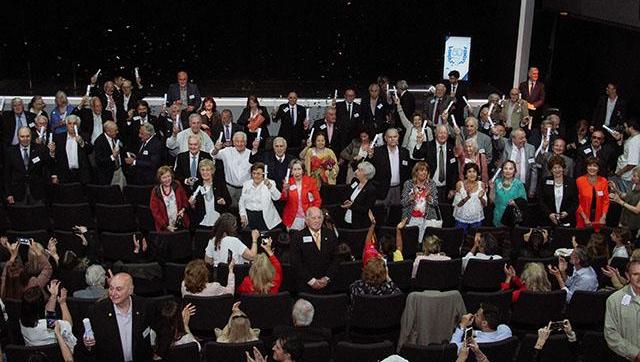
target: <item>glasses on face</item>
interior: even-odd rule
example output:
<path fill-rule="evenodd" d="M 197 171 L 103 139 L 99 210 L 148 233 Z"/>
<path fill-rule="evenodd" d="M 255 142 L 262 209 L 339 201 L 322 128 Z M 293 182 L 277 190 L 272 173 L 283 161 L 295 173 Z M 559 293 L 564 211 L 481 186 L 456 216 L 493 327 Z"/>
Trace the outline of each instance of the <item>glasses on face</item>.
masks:
<path fill-rule="evenodd" d="M 604 138 L 605 137 L 597 136 L 592 136 L 592 139 L 599 140 L 603 140 Z"/>

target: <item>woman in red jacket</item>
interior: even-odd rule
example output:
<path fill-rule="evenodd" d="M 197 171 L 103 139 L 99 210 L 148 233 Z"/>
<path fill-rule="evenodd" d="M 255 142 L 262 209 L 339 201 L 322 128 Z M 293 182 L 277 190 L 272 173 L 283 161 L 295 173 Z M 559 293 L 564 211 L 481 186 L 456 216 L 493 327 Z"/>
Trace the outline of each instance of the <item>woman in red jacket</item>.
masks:
<path fill-rule="evenodd" d="M 600 165 L 597 159 L 589 157 L 586 161 L 587 174 L 577 178 L 576 183 L 578 194 L 578 207 L 576 211 L 576 227 L 581 228 L 593 226 L 598 233 L 599 227 L 606 224 L 606 218 L 610 202 L 609 195 L 608 181 L 605 177 L 599 176 Z"/>
<path fill-rule="evenodd" d="M 150 209 L 155 222 L 156 231 L 175 231 L 179 229 L 189 229 L 189 220 L 188 215 L 185 211 L 189 205 L 187 196 L 183 188 L 174 178 L 173 170 L 168 166 L 161 166 L 156 173 L 156 177 L 158 184 L 151 190 L 150 205 Z"/>
<path fill-rule="evenodd" d="M 271 246 L 272 240 L 270 238 L 262 240 L 261 246 L 266 253 L 259 253 L 254 260 L 249 271 L 249 275 L 244 278 L 237 291 L 243 294 L 278 294 L 282 281 L 282 268 L 280 262 L 274 254 Z"/>
<path fill-rule="evenodd" d="M 289 229 L 302 230 L 305 226 L 304 220 L 307 209 L 312 206 L 320 208 L 321 204 L 321 200 L 316 181 L 313 177 L 306 175 L 304 171 L 304 165 L 302 161 L 296 159 L 290 162 L 291 177 L 284 180 L 281 196 L 281 200 L 286 201 L 283 212 L 282 219 L 283 224 Z"/>
<path fill-rule="evenodd" d="M 520 293 L 525 290 L 528 290 L 536 292 L 547 292 L 551 291 L 551 285 L 547 275 L 546 269 L 542 263 L 536 263 L 532 262 L 526 264 L 520 278 L 517 276 L 513 266 L 504 265 L 504 270 L 506 277 L 505 281 L 501 285 L 501 290 L 506 290 L 513 289 L 512 298 L 512 302 L 515 303 L 518 301 Z"/>

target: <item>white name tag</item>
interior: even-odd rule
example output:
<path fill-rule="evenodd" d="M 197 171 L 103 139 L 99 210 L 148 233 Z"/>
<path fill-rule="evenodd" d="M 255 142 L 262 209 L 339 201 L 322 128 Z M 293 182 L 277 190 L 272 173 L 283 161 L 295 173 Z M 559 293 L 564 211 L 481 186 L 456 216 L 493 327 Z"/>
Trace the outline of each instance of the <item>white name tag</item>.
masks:
<path fill-rule="evenodd" d="M 150 327 L 147 327 L 143 332 L 142 334 L 143 338 L 147 338 L 149 336 L 151 329 L 150 331 Z"/>
<path fill-rule="evenodd" d="M 148 150 L 145 150 L 141 153 L 144 155 L 148 155 Z"/>
<path fill-rule="evenodd" d="M 189 99 L 194 99 L 195 97 L 195 95 L 191 95 L 190 94 Z"/>
<path fill-rule="evenodd" d="M 546 185 L 554 185 L 554 181 L 552 180 L 546 180 Z"/>
<path fill-rule="evenodd" d="M 430 102 L 432 104 L 436 103 L 435 102 L 435 99 L 431 99 Z"/>
<path fill-rule="evenodd" d="M 34 164 L 38 163 L 40 160 L 39 156 L 38 156 L 34 158 L 33 157 L 32 161 Z"/>
<path fill-rule="evenodd" d="M 289 112 L 290 108 L 286 107 L 286 109 L 285 107 L 283 111 L 285 112 Z"/>
<path fill-rule="evenodd" d="M 322 125 L 318 128 L 322 129 L 326 129 L 328 127 L 326 125 Z"/>
<path fill-rule="evenodd" d="M 135 116 L 134 115 L 133 120 L 139 120 L 142 118 L 139 116 Z"/>
<path fill-rule="evenodd" d="M 597 196 L 604 196 L 604 192 L 602 191 L 598 191 L 596 192 Z"/>
<path fill-rule="evenodd" d="M 404 166 L 408 166 L 408 161 L 404 160 L 402 162 L 403 167 Z"/>
<path fill-rule="evenodd" d="M 585 149 L 583 152 L 586 154 L 588 154 L 592 152 L 593 151 L 589 148 Z"/>
<path fill-rule="evenodd" d="M 533 164 L 535 161 L 535 159 L 533 158 L 529 158 L 528 161 L 529 164 Z"/>
<path fill-rule="evenodd" d="M 486 152 L 484 148 L 480 149 L 477 151 L 482 154 L 484 154 Z"/>
<path fill-rule="evenodd" d="M 31 128 L 35 127 L 35 123 L 33 122 L 32 122 L 27 125 Z"/>
<path fill-rule="evenodd" d="M 382 109 L 383 105 L 384 104 L 378 104 L 377 107 L 378 109 Z"/>
<path fill-rule="evenodd" d="M 454 164 L 456 161 L 456 159 L 454 158 L 452 158 L 449 160 L 450 164 Z"/>
<path fill-rule="evenodd" d="M 631 295 L 627 294 L 625 294 L 622 299 L 621 302 L 622 305 L 627 306 L 630 304 L 632 298 Z"/>
<path fill-rule="evenodd" d="M 289 186 L 289 190 L 295 190 L 297 189 L 297 185 L 294 184 Z"/>
<path fill-rule="evenodd" d="M 314 201 L 314 197 L 312 193 L 310 191 L 308 194 L 308 198 L 310 202 L 313 202 Z"/>
<path fill-rule="evenodd" d="M 351 188 L 354 189 L 358 186 L 358 182 L 356 181 L 355 181 L 351 184 Z"/>
<path fill-rule="evenodd" d="M 303 236 L 303 243 L 309 243 L 313 242 L 313 240 L 312 236 Z"/>
<path fill-rule="evenodd" d="M 353 116 L 353 118 L 358 118 L 359 117 L 359 113 L 354 113 Z"/>

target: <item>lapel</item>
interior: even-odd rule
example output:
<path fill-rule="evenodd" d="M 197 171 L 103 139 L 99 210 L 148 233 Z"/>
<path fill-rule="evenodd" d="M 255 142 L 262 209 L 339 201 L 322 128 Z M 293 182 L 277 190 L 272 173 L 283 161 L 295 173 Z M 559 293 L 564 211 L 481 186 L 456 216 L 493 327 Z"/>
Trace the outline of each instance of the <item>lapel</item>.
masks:
<path fill-rule="evenodd" d="M 117 346 L 117 350 L 112 352 L 119 353 L 120 359 L 123 359 L 124 353 L 122 348 L 120 334 L 118 326 L 117 319 L 115 312 L 115 306 L 108 300 L 109 307 L 107 309 L 107 314 L 106 318 L 108 322 L 108 326 L 113 332 L 113 336 L 115 336 L 115 341 Z"/>

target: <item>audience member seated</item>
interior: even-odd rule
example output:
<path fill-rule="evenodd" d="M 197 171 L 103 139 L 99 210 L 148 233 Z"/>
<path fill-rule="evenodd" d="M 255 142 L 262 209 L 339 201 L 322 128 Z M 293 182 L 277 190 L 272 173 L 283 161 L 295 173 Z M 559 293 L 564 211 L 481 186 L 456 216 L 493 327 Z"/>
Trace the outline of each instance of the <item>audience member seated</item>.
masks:
<path fill-rule="evenodd" d="M 551 176 L 544 178 L 539 196 L 540 200 L 540 207 L 545 217 L 543 219 L 546 225 L 559 226 L 574 226 L 577 204 L 577 192 L 575 180 L 565 175 L 566 164 L 563 158 L 554 155 L 549 158 L 547 163 Z"/>
<path fill-rule="evenodd" d="M 341 208 L 346 209 L 344 221 L 348 227 L 355 229 L 361 229 L 371 226 L 371 220 L 369 216 L 370 210 L 372 210 L 375 204 L 376 194 L 377 189 L 371 181 L 375 175 L 376 170 L 371 163 L 365 161 L 358 164 L 355 174 L 355 179 L 351 182 L 350 187 L 347 192 L 348 197 L 341 203 Z"/>
<path fill-rule="evenodd" d="M 640 228 L 640 167 L 635 167 L 632 172 L 633 175 L 631 179 L 632 185 L 630 189 L 625 193 L 621 192 L 618 188 L 615 182 L 609 182 L 609 185 L 613 191 L 612 201 L 622 206 L 622 212 L 619 219 L 620 226 L 626 227 L 631 231 L 632 235 L 637 235 L 637 233 Z"/>
<path fill-rule="evenodd" d="M 538 228 L 532 228 L 525 234 L 523 236 L 524 245 L 515 251 L 518 257 L 531 258 L 546 258 L 554 256 L 554 250 L 551 249 L 549 242 L 549 233 L 546 229 Z"/>
<path fill-rule="evenodd" d="M 173 232 L 182 229 L 189 229 L 189 216 L 186 210 L 190 205 L 185 191 L 181 184 L 174 179 L 173 170 L 168 166 L 161 166 L 156 173 L 157 184 L 153 189 L 151 193 L 150 204 L 150 209 L 154 220 L 156 231 L 168 231 Z"/>
<path fill-rule="evenodd" d="M 475 314 L 467 314 L 463 315 L 451 338 L 450 343 L 455 343 L 458 347 L 459 352 L 464 342 L 465 329 L 473 326 L 473 338 L 476 343 L 490 343 L 504 340 L 512 336 L 511 328 L 504 324 L 500 324 L 500 311 L 496 306 L 482 303 Z"/>
<path fill-rule="evenodd" d="M 563 289 L 567 292 L 566 297 L 567 303 L 570 301 L 574 292 L 579 290 L 590 291 L 596 291 L 598 287 L 598 279 L 594 270 L 590 265 L 589 255 L 584 247 L 580 246 L 573 249 L 570 257 L 570 261 L 573 266 L 573 274 L 567 278 L 567 263 L 566 259 L 562 257 L 558 257 L 558 267 L 548 266 L 549 271 L 554 275 L 561 289 Z"/>
<path fill-rule="evenodd" d="M 235 302 L 232 307 L 231 315 L 227 324 L 222 330 L 215 328 L 216 341 L 219 343 L 243 343 L 255 341 L 259 339 L 260 330 L 256 328 L 251 328 L 251 323 L 248 317 L 244 312 L 240 310 L 240 302 Z"/>
<path fill-rule="evenodd" d="M 578 194 L 578 206 L 576 212 L 576 228 L 583 228 L 593 226 L 598 231 L 600 226 L 605 225 L 610 202 L 609 195 L 609 189 L 607 179 L 599 175 L 600 169 L 600 165 L 595 158 L 590 157 L 585 162 L 586 164 L 587 174 L 581 176 L 576 179 L 576 183 Z"/>
<path fill-rule="evenodd" d="M 505 281 L 501 285 L 501 289 L 506 291 L 507 290 L 512 289 L 512 302 L 515 303 L 518 301 L 520 293 L 525 290 L 536 292 L 547 292 L 551 291 L 551 285 L 547 275 L 546 269 L 542 263 L 526 263 L 520 277 L 517 276 L 514 268 L 505 264 L 504 268 L 505 276 L 506 276 Z"/>
<path fill-rule="evenodd" d="M 5 263 L 2 275 L 2 284 L 0 292 L 0 298 L 4 298 L 18 299 L 22 298 L 23 291 L 29 288 L 36 287 L 44 289 L 52 275 L 52 268 L 45 253 L 41 245 L 32 239 L 29 240 L 28 255 L 26 262 L 17 260 L 21 243 L 17 241 L 13 244 L 9 244 L 5 236 L 0 241 L 10 254 L 10 259 Z"/>
<path fill-rule="evenodd" d="M 257 247 L 259 235 L 259 230 L 252 230 L 252 246 L 249 250 L 241 240 L 236 237 L 237 225 L 236 217 L 228 213 L 222 213 L 214 225 L 212 232 L 213 237 L 209 242 L 205 250 L 205 261 L 215 267 L 220 263 L 227 263 L 230 255 L 235 264 L 243 264 L 254 259 L 257 253 Z"/>
<path fill-rule="evenodd" d="M 493 221 L 494 227 L 499 227 L 503 225 L 503 217 L 508 206 L 512 207 L 517 207 L 515 200 L 518 199 L 522 199 L 526 200 L 527 197 L 524 185 L 520 179 L 521 178 L 516 177 L 517 167 L 515 162 L 511 160 L 505 160 L 502 166 L 501 176 L 496 178 L 494 183 L 490 185 L 490 199 L 494 204 Z"/>
<path fill-rule="evenodd" d="M 429 165 L 423 161 L 418 161 L 414 166 L 411 173 L 411 179 L 404 182 L 401 195 L 402 215 L 403 218 L 408 218 L 407 226 L 418 226 L 419 230 L 419 240 L 422 240 L 426 227 L 442 227 L 442 218 L 439 212 L 438 205 L 438 190 L 435 181 L 432 180 Z"/>
<path fill-rule="evenodd" d="M 629 280 L 621 275 L 618 268 L 610 265 L 601 268 L 602 273 L 611 280 L 612 285 L 614 290 L 619 290 L 629 283 Z M 640 249 L 635 249 L 631 254 L 629 260 L 640 260 Z"/>
<path fill-rule="evenodd" d="M 279 362 L 292 362 L 301 361 L 301 357 L 303 356 L 304 347 L 303 342 L 296 334 L 292 335 L 279 337 L 272 348 L 273 353 L 272 356 L 273 360 Z M 247 362 L 268 362 L 268 357 L 263 357 L 258 348 L 254 346 L 253 351 L 253 359 L 249 352 L 245 352 L 247 357 Z"/>
<path fill-rule="evenodd" d="M 75 291 L 73 294 L 73 298 L 90 299 L 100 299 L 108 296 L 108 291 L 105 287 L 106 277 L 106 273 L 103 267 L 99 263 L 88 267 L 85 272 L 85 279 L 87 286 L 85 289 Z"/>
<path fill-rule="evenodd" d="M 53 278 L 59 280 L 67 289 L 71 293 L 83 288 L 85 284 L 83 279 L 79 273 L 84 274 L 89 262 L 89 260 L 85 258 L 81 258 L 72 250 L 66 250 L 62 258 L 58 254 L 56 244 L 57 242 L 55 238 L 51 238 L 48 243 L 48 247 L 45 252 L 49 254 L 51 260 L 50 263 L 53 268 Z"/>
<path fill-rule="evenodd" d="M 609 248 L 606 241 L 604 236 L 600 232 L 591 234 L 586 246 L 586 250 L 589 257 L 592 260 L 599 257 L 603 257 L 608 260 L 610 257 Z"/>
<path fill-rule="evenodd" d="M 551 328 L 554 322 L 550 321 L 548 325 L 538 330 L 538 337 L 534 347 L 533 355 L 531 360 L 537 362 L 540 358 L 540 354 L 543 349 L 546 342 L 553 331 Z M 567 339 L 567 344 L 570 351 L 571 351 L 572 357 L 576 358 L 578 354 L 577 350 L 578 346 L 576 333 L 572 329 L 569 319 L 566 319 L 562 321 L 561 331 L 566 335 Z"/>
<path fill-rule="evenodd" d="M 316 327 L 311 327 L 315 312 L 314 306 L 308 301 L 304 299 L 298 299 L 294 304 L 292 310 L 292 326 L 277 326 L 274 330 L 274 335 L 279 336 L 283 336 L 295 334 L 305 343 L 320 342 L 325 341 L 329 343 L 331 342 L 331 329 Z"/>
<path fill-rule="evenodd" d="M 307 174 L 315 179 L 319 189 L 322 184 L 335 185 L 337 181 L 337 177 L 339 170 L 336 156 L 333 150 L 327 147 L 326 133 L 319 130 L 310 136 L 313 138 L 307 140 L 307 145 L 299 154 L 300 158 L 304 160 Z"/>
<path fill-rule="evenodd" d="M 456 221 L 456 228 L 463 229 L 465 233 L 471 228 L 478 228 L 484 219 L 484 209 L 487 205 L 486 187 L 484 183 L 478 179 L 479 173 L 478 165 L 474 163 L 466 163 L 460 175 L 464 175 L 464 180 L 458 181 L 456 185 L 456 193 L 454 197 L 453 204 L 454 208 L 453 215 Z"/>
<path fill-rule="evenodd" d="M 272 230 L 282 222 L 274 203 L 281 198 L 281 193 L 277 188 L 274 181 L 267 178 L 267 171 L 263 163 L 257 162 L 251 166 L 251 180 L 246 181 L 243 185 L 241 196 L 239 202 L 239 213 L 242 227 L 251 229 L 266 230 Z"/>
<path fill-rule="evenodd" d="M 249 275 L 244 278 L 238 289 L 238 293 L 249 294 L 277 294 L 282 283 L 283 274 L 281 265 L 278 259 L 273 253 L 271 237 L 261 240 L 261 247 L 265 253 L 258 253 L 253 262 L 249 271 Z"/>
<path fill-rule="evenodd" d="M 349 245 L 343 242 L 337 245 L 336 250 L 336 258 L 338 263 L 348 262 L 355 261 L 355 258 Z"/>
<path fill-rule="evenodd" d="M 213 226 L 221 214 L 227 210 L 232 201 L 227 188 L 220 179 L 213 176 L 216 170 L 214 161 L 207 159 L 203 159 L 199 164 L 200 179 L 193 184 L 194 190 L 196 190 L 189 199 L 189 203 L 191 207 L 190 223 L 193 229 L 198 227 L 209 228 Z"/>
<path fill-rule="evenodd" d="M 632 240 L 631 234 L 627 228 L 623 227 L 615 227 L 612 231 L 610 235 L 611 241 L 613 241 L 615 245 L 611 254 L 611 259 L 616 257 L 625 258 L 629 258 L 633 251 Z"/>
<path fill-rule="evenodd" d="M 234 264 L 233 258 L 228 265 L 228 274 L 226 286 L 222 286 L 219 282 L 208 282 L 208 278 L 209 272 L 203 259 L 196 259 L 191 261 L 186 265 L 184 273 L 184 279 L 181 284 L 181 293 L 183 297 L 187 295 L 208 297 L 209 296 L 216 296 L 225 294 L 229 294 L 233 295 L 235 290 L 235 285 Z"/>
<path fill-rule="evenodd" d="M 288 230 L 302 230 L 304 227 L 304 220 L 305 214 L 309 207 L 320 207 L 322 202 L 316 182 L 313 178 L 305 174 L 303 162 L 297 159 L 290 161 L 290 177 L 284 180 L 282 188 L 281 199 L 286 202 L 282 214 L 282 221 Z M 276 183 L 280 180 L 276 179 Z"/>
<path fill-rule="evenodd" d="M 155 341 L 152 341 L 152 346 L 156 346 L 153 360 L 163 360 L 168 357 L 170 349 L 174 347 L 190 343 L 196 343 L 200 351 L 200 344 L 190 331 L 189 326 L 189 322 L 191 317 L 196 314 L 196 307 L 189 303 L 181 311 L 179 304 L 174 301 L 168 301 L 162 305 L 159 317 L 154 327 Z"/>
<path fill-rule="evenodd" d="M 419 267 L 420 261 L 425 260 L 438 261 L 442 261 L 451 260 L 450 257 L 445 255 L 441 250 L 442 240 L 438 237 L 434 235 L 429 235 L 423 239 L 423 251 L 422 255 L 417 255 L 413 263 L 412 274 L 412 278 L 415 278 Z"/>
<path fill-rule="evenodd" d="M 469 252 L 462 258 L 462 268 L 463 273 L 470 259 L 491 260 L 499 259 L 503 258 L 498 254 L 498 244 L 496 239 L 491 233 L 485 232 L 484 233 L 476 232 L 474 238 L 474 242 L 473 246 Z"/>
<path fill-rule="evenodd" d="M 385 261 L 380 257 L 374 257 L 367 260 L 362 272 L 362 278 L 352 283 L 350 287 L 350 295 L 353 301 L 353 296 L 364 295 L 386 295 L 400 293 L 401 291 L 389 277 Z"/>

